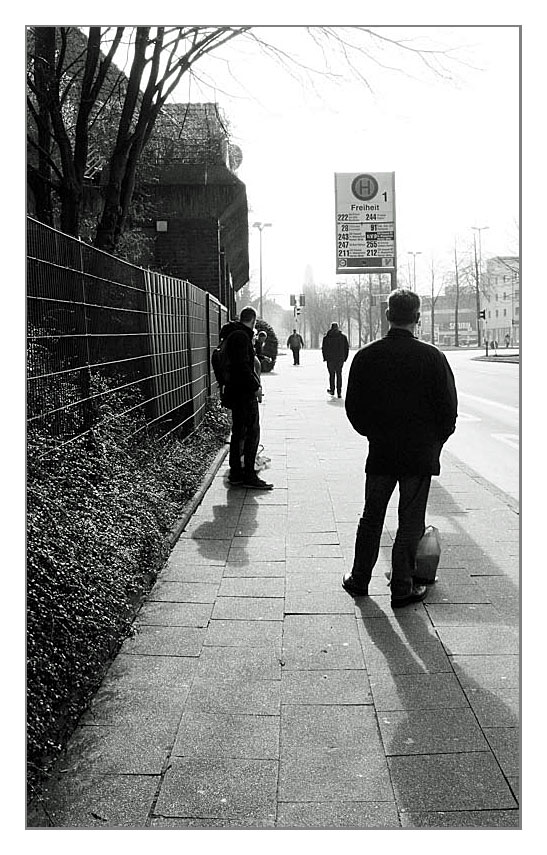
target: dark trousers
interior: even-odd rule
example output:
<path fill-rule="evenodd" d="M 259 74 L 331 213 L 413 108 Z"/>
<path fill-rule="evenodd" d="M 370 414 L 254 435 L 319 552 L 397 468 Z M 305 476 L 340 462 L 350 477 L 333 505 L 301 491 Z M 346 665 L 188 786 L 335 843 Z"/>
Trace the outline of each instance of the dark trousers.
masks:
<path fill-rule="evenodd" d="M 241 455 L 243 450 L 244 463 L 243 467 L 245 475 L 253 476 L 255 472 L 255 461 L 260 439 L 259 406 L 256 398 L 236 403 L 232 406 L 232 426 L 229 455 L 229 463 L 232 474 L 241 472 Z"/>
<path fill-rule="evenodd" d="M 342 376 L 343 360 L 327 360 L 327 367 L 329 375 L 329 388 L 332 393 L 334 393 L 335 385 L 337 394 L 341 394 L 342 386 Z"/>
<path fill-rule="evenodd" d="M 425 529 L 425 515 L 431 480 L 431 475 L 404 476 L 367 474 L 365 484 L 365 507 L 358 526 L 352 575 L 364 585 L 369 583 L 378 557 L 381 537 L 387 507 L 395 486 L 399 483 L 398 528 L 392 550 L 392 565 L 391 588 L 392 596 L 399 597 L 407 595 L 412 587 L 417 547 Z"/>
<path fill-rule="evenodd" d="M 300 348 L 291 348 L 293 356 L 293 364 L 295 365 L 299 365 L 299 358 Z"/>

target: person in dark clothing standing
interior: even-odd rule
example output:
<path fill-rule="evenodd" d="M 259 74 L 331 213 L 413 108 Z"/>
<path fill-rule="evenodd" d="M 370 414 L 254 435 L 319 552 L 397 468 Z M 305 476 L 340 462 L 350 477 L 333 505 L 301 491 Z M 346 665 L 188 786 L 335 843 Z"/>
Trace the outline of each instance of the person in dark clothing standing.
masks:
<path fill-rule="evenodd" d="M 288 338 L 287 343 L 287 347 L 290 347 L 293 355 L 293 365 L 299 365 L 300 361 L 299 354 L 302 347 L 303 349 L 304 345 L 302 336 L 294 328 L 292 334 Z"/>
<path fill-rule="evenodd" d="M 329 394 L 334 395 L 335 391 L 335 383 L 338 398 L 341 398 L 342 384 L 342 370 L 344 362 L 347 360 L 349 352 L 349 345 L 347 337 L 339 330 L 337 323 L 333 322 L 330 329 L 323 338 L 322 349 L 323 361 L 326 361 L 329 375 L 329 386 L 328 390 Z"/>
<path fill-rule="evenodd" d="M 255 352 L 253 341 L 256 312 L 252 307 L 246 307 L 240 312 L 240 321 L 234 321 L 224 325 L 220 334 L 221 339 L 227 338 L 226 345 L 226 380 L 223 392 L 223 404 L 232 411 L 232 426 L 229 455 L 229 464 L 230 468 L 229 481 L 232 485 L 242 485 L 251 489 L 271 490 L 273 486 L 259 478 L 255 469 L 255 462 L 260 439 L 259 402 L 261 395 L 261 384 L 255 370 Z M 243 450 L 243 467 L 240 461 Z"/>
<path fill-rule="evenodd" d="M 366 596 L 373 569 L 378 557 L 380 541 L 387 506 L 395 486 L 399 484 L 398 528 L 392 550 L 391 605 L 395 608 L 418 602 L 426 596 L 427 587 L 414 577 L 417 546 L 425 530 L 425 514 L 432 475 L 440 475 L 440 454 L 443 445 L 455 429 L 457 414 L 457 395 L 453 374 L 444 354 L 434 346 L 414 338 L 414 330 L 420 316 L 420 299 L 413 291 L 398 289 L 390 294 L 386 316 L 390 326 L 386 336 L 365 346 L 354 357 L 349 374 L 345 406 L 347 417 L 356 431 L 368 438 L 369 446 L 365 469 L 365 507 L 357 529 L 352 571 L 343 577 L 342 585 L 352 596 Z"/>

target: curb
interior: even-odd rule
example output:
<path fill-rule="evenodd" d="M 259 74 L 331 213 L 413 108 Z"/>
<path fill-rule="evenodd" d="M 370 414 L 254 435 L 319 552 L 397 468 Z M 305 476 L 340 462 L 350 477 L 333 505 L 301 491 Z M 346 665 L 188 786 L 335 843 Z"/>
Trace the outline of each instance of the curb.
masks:
<path fill-rule="evenodd" d="M 168 545 L 171 549 L 176 543 L 187 524 L 204 497 L 227 454 L 229 450 L 229 445 L 227 442 L 220 450 L 205 474 L 200 487 L 186 507 L 182 516 L 177 521 L 171 529 L 166 539 Z"/>
<path fill-rule="evenodd" d="M 449 459 L 451 464 L 457 467 L 478 484 L 504 503 L 515 513 L 520 516 L 520 502 L 508 493 L 504 491 L 482 476 L 450 452 L 451 451 L 442 451 Z"/>

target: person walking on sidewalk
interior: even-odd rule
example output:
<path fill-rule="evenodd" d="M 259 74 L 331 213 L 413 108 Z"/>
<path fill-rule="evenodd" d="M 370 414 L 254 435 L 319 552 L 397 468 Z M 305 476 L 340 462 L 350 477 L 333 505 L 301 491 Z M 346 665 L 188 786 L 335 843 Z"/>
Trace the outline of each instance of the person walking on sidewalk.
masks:
<path fill-rule="evenodd" d="M 274 487 L 259 478 L 255 469 L 255 463 L 260 440 L 259 400 L 262 392 L 260 380 L 255 371 L 255 351 L 253 342 L 256 312 L 252 307 L 246 307 L 241 311 L 239 321 L 233 321 L 224 325 L 220 334 L 221 339 L 227 338 L 226 345 L 226 381 L 223 393 L 223 404 L 232 411 L 232 427 L 229 454 L 229 464 L 230 468 L 229 481 L 232 485 L 242 485 L 251 489 L 270 490 Z M 243 452 L 243 466 L 241 457 Z"/>
<path fill-rule="evenodd" d="M 440 454 L 443 445 L 455 429 L 457 414 L 457 395 L 453 374 L 444 354 L 434 346 L 414 338 L 414 330 L 420 316 L 420 300 L 417 294 L 407 289 L 396 289 L 390 293 L 386 315 L 390 328 L 384 337 L 365 346 L 354 357 L 349 374 L 345 406 L 347 417 L 355 430 L 368 438 L 369 446 L 365 469 L 365 507 L 357 529 L 352 570 L 343 577 L 342 585 L 352 596 L 366 596 L 373 569 L 378 558 L 380 541 L 387 506 L 395 486 L 399 484 L 398 528 L 392 550 L 391 605 L 395 609 L 424 599 L 427 587 L 414 578 L 416 550 L 425 529 L 425 514 L 432 475 L 440 475 Z"/>
<path fill-rule="evenodd" d="M 287 342 L 287 346 L 291 349 L 293 356 L 293 365 L 300 365 L 300 356 L 299 358 L 300 351 L 304 346 L 304 342 L 302 336 L 294 328 L 292 333 L 288 338 Z"/>
<path fill-rule="evenodd" d="M 329 375 L 329 386 L 328 391 L 330 395 L 334 395 L 335 391 L 335 383 L 338 398 L 341 398 L 342 386 L 342 368 L 349 355 L 349 343 L 347 337 L 340 330 L 337 323 L 333 322 L 330 329 L 325 335 L 322 342 L 322 349 L 323 361 L 326 361 Z"/>

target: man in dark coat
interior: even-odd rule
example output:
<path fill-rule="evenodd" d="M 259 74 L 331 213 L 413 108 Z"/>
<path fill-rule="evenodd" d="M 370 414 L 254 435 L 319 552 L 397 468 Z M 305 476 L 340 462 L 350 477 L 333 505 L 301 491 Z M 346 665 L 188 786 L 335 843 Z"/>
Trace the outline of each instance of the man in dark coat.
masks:
<path fill-rule="evenodd" d="M 292 333 L 288 338 L 287 342 L 287 346 L 291 349 L 293 356 L 293 365 L 300 365 L 299 358 L 300 349 L 304 347 L 304 342 L 302 336 L 294 328 Z"/>
<path fill-rule="evenodd" d="M 367 595 L 372 572 L 378 556 L 381 535 L 387 506 L 395 486 L 399 483 L 398 529 L 392 551 L 391 604 L 394 608 L 423 600 L 427 589 L 414 578 L 416 550 L 425 529 L 425 513 L 432 475 L 440 475 L 440 453 L 443 445 L 455 429 L 457 414 L 457 396 L 453 374 L 444 354 L 434 346 L 414 338 L 414 330 L 420 316 L 420 299 L 414 292 L 399 288 L 390 294 L 386 316 L 390 326 L 386 336 L 365 346 L 355 355 L 349 373 L 345 407 L 348 418 L 356 431 L 368 438 L 369 448 L 365 469 L 365 508 L 358 525 L 352 571 L 344 576 L 342 586 L 353 596 Z"/>
<path fill-rule="evenodd" d="M 259 407 L 258 402 L 261 395 L 260 381 L 255 371 L 255 352 L 253 342 L 256 313 L 252 307 L 246 307 L 240 312 L 240 321 L 233 321 L 224 325 L 220 334 L 221 340 L 227 337 L 226 348 L 226 381 L 223 391 L 223 404 L 232 410 L 232 426 L 229 455 L 230 474 L 228 479 L 233 486 L 241 484 L 250 489 L 270 490 L 274 487 L 259 478 L 255 469 L 255 462 L 260 439 Z M 241 462 L 243 452 L 243 468 Z"/>
<path fill-rule="evenodd" d="M 329 394 L 334 395 L 335 391 L 335 383 L 338 398 L 341 398 L 342 384 L 342 370 L 344 362 L 347 360 L 349 352 L 349 345 L 347 337 L 340 330 L 337 323 L 333 322 L 330 329 L 323 338 L 322 349 L 323 361 L 326 361 L 329 374 L 329 386 L 328 390 Z"/>

